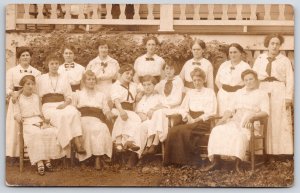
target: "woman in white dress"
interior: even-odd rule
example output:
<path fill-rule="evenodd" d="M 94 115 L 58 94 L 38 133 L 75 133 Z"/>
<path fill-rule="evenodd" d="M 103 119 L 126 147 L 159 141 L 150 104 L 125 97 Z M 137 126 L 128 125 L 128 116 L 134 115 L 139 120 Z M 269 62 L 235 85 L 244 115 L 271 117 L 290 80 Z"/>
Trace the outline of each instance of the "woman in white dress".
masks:
<path fill-rule="evenodd" d="M 240 166 L 241 160 L 245 159 L 246 150 L 249 143 L 250 137 L 250 128 L 253 127 L 253 123 L 250 121 L 257 118 L 266 117 L 269 113 L 269 98 L 266 92 L 258 89 L 258 81 L 256 72 L 250 69 L 246 69 L 241 75 L 242 78 L 246 86 L 236 92 L 233 100 L 234 102 L 229 110 L 227 110 L 217 124 L 217 126 L 213 128 L 210 135 L 208 145 L 208 156 L 212 163 L 203 170 L 208 171 L 216 169 L 220 166 L 219 164 L 221 156 L 227 156 L 234 157 L 236 161 L 236 171 L 240 174 L 239 164 Z M 255 130 L 255 135 L 259 135 L 260 131 Z"/>
<path fill-rule="evenodd" d="M 49 123 L 43 122 L 43 117 L 40 110 L 40 101 L 38 95 L 34 93 L 35 85 L 35 77 L 32 75 L 25 75 L 20 81 L 19 85 L 23 87 L 22 91 L 16 104 L 15 113 L 15 118 L 19 123 L 23 124 L 24 144 L 27 148 L 28 153 L 31 164 L 37 166 L 37 170 L 40 175 L 45 175 L 45 169 L 48 171 L 53 171 L 53 169 L 50 160 L 55 159 L 61 158 L 65 156 L 57 140 L 58 129 L 49 125 Z"/>
<path fill-rule="evenodd" d="M 153 36 L 148 36 L 143 39 L 143 42 L 147 50 L 146 54 L 145 54 L 141 56 L 136 59 L 134 65 L 135 75 L 133 80 L 137 83 L 140 83 L 141 78 L 146 75 L 150 75 L 154 77 L 159 82 L 161 78 L 163 66 L 165 63 L 164 59 L 156 54 L 156 49 L 159 44 L 159 42 L 157 38 Z"/>
<path fill-rule="evenodd" d="M 293 99 L 294 87 L 294 74 L 290 60 L 285 56 L 280 53 L 280 47 L 283 43 L 284 39 L 281 35 L 275 34 L 271 34 L 265 38 L 264 46 L 268 49 L 269 52 L 259 55 L 255 61 L 253 68 L 258 74 L 258 78 L 261 82 L 259 87 L 269 93 L 270 97 L 270 114 L 268 126 L 267 139 L 267 154 L 278 155 L 293 155 L 293 130 L 291 112 L 291 108 Z"/>
<path fill-rule="evenodd" d="M 80 119 L 80 114 L 75 107 L 70 105 L 72 101 L 72 92 L 71 87 L 66 76 L 64 76 L 58 73 L 59 59 L 55 56 L 50 56 L 46 59 L 46 63 L 49 69 L 49 73 L 44 74 L 40 76 L 38 83 L 38 93 L 41 99 L 42 103 L 42 113 L 46 119 L 50 119 L 50 123 L 58 129 L 58 140 L 62 148 L 68 148 L 72 138 L 74 141 L 77 153 L 81 153 L 82 154 L 86 153 L 83 146 L 82 137 L 82 131 Z"/>
<path fill-rule="evenodd" d="M 132 82 L 132 80 L 134 73 L 134 68 L 130 65 L 124 65 L 119 69 L 120 78 L 113 84 L 111 92 L 111 98 L 115 105 L 115 109 L 113 109 L 113 113 L 118 116 L 114 124 L 112 134 L 112 139 L 115 144 L 116 151 L 121 152 L 125 150 L 131 151 L 131 159 L 129 159 L 128 166 L 133 167 L 137 163 L 138 157 L 137 151 L 141 149 L 141 141 L 140 126 L 141 122 L 140 118 L 134 111 L 137 92 L 137 84 Z"/>
<path fill-rule="evenodd" d="M 242 60 L 242 55 L 244 52 L 244 50 L 242 46 L 236 43 L 231 43 L 229 47 L 227 55 L 228 55 L 230 60 L 226 61 L 220 65 L 216 76 L 215 83 L 217 86 L 219 90 L 217 95 L 218 105 L 218 113 L 221 117 L 223 114 L 230 105 L 232 102 L 233 97 L 235 92 L 239 89 L 243 88 L 244 87 L 244 83 L 242 79 L 241 78 L 241 73 L 247 69 L 250 69 L 250 65 Z"/>
<path fill-rule="evenodd" d="M 90 61 L 86 68 L 86 70 L 90 70 L 94 72 L 96 74 L 97 80 L 97 84 L 96 89 L 101 92 L 103 92 L 106 96 L 110 105 L 112 105 L 111 102 L 111 96 L 110 98 L 111 89 L 113 82 L 117 79 L 118 73 L 118 71 L 120 68 L 118 61 L 112 58 L 108 55 L 109 49 L 108 44 L 105 40 L 100 40 L 98 43 L 98 48 L 99 54 L 97 57 Z"/>
<path fill-rule="evenodd" d="M 32 75 L 36 78 L 41 75 L 40 71 L 30 65 L 32 53 L 30 49 L 26 47 L 22 47 L 18 49 L 17 56 L 18 64 L 14 67 L 9 69 L 6 73 L 6 97 L 9 102 L 8 105 L 6 119 L 6 156 L 13 157 L 19 157 L 19 152 L 18 131 L 19 129 L 18 124 L 15 124 L 14 115 L 14 106 L 12 101 L 16 102 L 20 92 L 19 91 L 22 87 L 19 85 L 20 79 L 26 75 Z"/>
<path fill-rule="evenodd" d="M 67 76 L 73 92 L 77 91 L 75 90 L 80 90 L 80 82 L 82 78 L 83 73 L 85 72 L 85 68 L 81 65 L 77 63 L 74 61 L 75 53 L 75 49 L 73 46 L 67 45 L 62 48 L 64 62 L 63 64 L 59 66 L 58 73 Z"/>
<path fill-rule="evenodd" d="M 103 165 L 105 160 L 110 159 L 112 155 L 112 139 L 108 128 L 105 122 L 106 122 L 107 118 L 111 120 L 112 115 L 108 106 L 107 102 L 106 97 L 103 93 L 96 90 L 95 87 L 97 83 L 97 79 L 95 74 L 91 70 L 87 70 L 83 76 L 82 80 L 83 86 L 82 90 L 76 92 L 74 97 L 74 101 L 73 103 L 81 113 L 81 125 L 83 130 L 83 134 L 84 148 L 86 150 L 86 154 L 78 154 L 79 161 L 83 161 L 87 159 L 92 156 L 95 156 L 95 167 L 97 170 L 101 169 Z"/>
<path fill-rule="evenodd" d="M 193 89 L 194 87 L 191 75 L 190 74 L 194 69 L 198 67 L 202 69 L 205 73 L 206 74 L 205 85 L 208 88 L 214 89 L 214 84 L 213 67 L 210 61 L 203 57 L 203 54 L 206 48 L 206 45 L 204 41 L 197 39 L 193 42 L 192 49 L 193 58 L 189 60 L 184 64 L 180 73 L 180 76 L 184 82 L 185 89 L 186 93 L 189 89 Z"/>

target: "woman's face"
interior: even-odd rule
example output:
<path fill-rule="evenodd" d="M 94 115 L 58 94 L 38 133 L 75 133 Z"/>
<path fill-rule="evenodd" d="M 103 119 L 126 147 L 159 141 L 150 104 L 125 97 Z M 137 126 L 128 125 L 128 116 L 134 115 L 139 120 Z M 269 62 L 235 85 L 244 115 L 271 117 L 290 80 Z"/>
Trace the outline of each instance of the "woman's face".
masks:
<path fill-rule="evenodd" d="M 155 85 L 150 81 L 146 81 L 142 83 L 144 90 L 145 94 L 148 95 L 153 93 Z"/>
<path fill-rule="evenodd" d="M 244 76 L 244 80 L 243 80 L 245 84 L 246 88 L 251 90 L 257 88 L 258 82 L 254 75 L 252 74 L 248 74 Z"/>
<path fill-rule="evenodd" d="M 24 52 L 20 55 L 19 62 L 22 64 L 24 64 L 27 65 L 25 64 L 29 65 L 30 64 L 31 56 L 29 52 L 26 51 Z"/>
<path fill-rule="evenodd" d="M 94 88 L 96 84 L 96 77 L 94 76 L 87 76 L 84 82 L 86 87 L 90 89 L 94 89 Z"/>
<path fill-rule="evenodd" d="M 106 45 L 101 45 L 98 47 L 99 55 L 99 56 L 104 57 L 106 57 L 108 54 L 108 45 L 104 44 Z"/>
<path fill-rule="evenodd" d="M 172 79 L 173 78 L 175 74 L 175 70 L 174 67 L 173 67 L 166 65 L 164 72 L 165 73 L 165 77 L 168 79 Z"/>
<path fill-rule="evenodd" d="M 202 77 L 198 76 L 193 76 L 192 78 L 195 89 L 201 89 L 204 85 L 204 79 L 203 81 Z"/>
<path fill-rule="evenodd" d="M 242 53 L 235 47 L 230 47 L 229 50 L 229 56 L 230 60 L 234 62 L 238 62 L 240 61 L 242 57 Z"/>
<path fill-rule="evenodd" d="M 274 55 L 278 55 L 280 50 L 279 51 L 281 44 L 280 40 L 276 37 L 275 37 L 273 38 L 269 41 L 269 43 L 268 50 L 270 54 Z"/>
<path fill-rule="evenodd" d="M 49 72 L 49 73 L 56 74 L 58 71 L 59 65 L 59 61 L 57 60 L 50 60 L 48 64 Z"/>
<path fill-rule="evenodd" d="M 132 81 L 133 75 L 134 75 L 132 70 L 128 71 L 125 71 L 121 76 L 121 80 L 126 83 L 130 83 Z"/>
<path fill-rule="evenodd" d="M 192 52 L 193 56 L 195 59 L 199 59 L 203 57 L 203 53 L 204 51 L 200 45 L 198 44 L 194 44 L 192 47 Z"/>
<path fill-rule="evenodd" d="M 26 95 L 31 95 L 33 93 L 35 85 L 35 82 L 29 79 L 27 80 L 26 81 L 23 87 L 23 93 Z"/>
<path fill-rule="evenodd" d="M 156 42 L 153 40 L 151 39 L 147 41 L 146 45 L 147 53 L 152 54 L 154 54 L 156 49 Z"/>
<path fill-rule="evenodd" d="M 65 63 L 72 63 L 74 60 L 74 52 L 73 51 L 69 49 L 65 49 L 63 53 L 63 56 Z"/>

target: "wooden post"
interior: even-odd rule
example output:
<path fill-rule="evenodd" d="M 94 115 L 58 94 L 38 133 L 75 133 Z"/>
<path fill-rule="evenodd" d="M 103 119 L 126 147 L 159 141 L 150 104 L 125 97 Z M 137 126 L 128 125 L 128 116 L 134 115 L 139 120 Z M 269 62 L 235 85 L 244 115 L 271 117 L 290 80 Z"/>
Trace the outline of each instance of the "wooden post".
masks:
<path fill-rule="evenodd" d="M 161 4 L 160 7 L 160 26 L 158 31 L 174 31 L 173 26 L 173 4 Z"/>

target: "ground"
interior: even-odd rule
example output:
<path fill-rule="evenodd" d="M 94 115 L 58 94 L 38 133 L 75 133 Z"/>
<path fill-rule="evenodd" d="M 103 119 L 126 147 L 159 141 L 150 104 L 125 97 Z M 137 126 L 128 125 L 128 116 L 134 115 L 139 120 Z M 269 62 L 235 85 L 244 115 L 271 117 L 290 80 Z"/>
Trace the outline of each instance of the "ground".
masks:
<path fill-rule="evenodd" d="M 83 167 L 78 165 L 66 168 L 62 168 L 60 164 L 56 164 L 56 171 L 49 173 L 43 176 L 38 175 L 34 167 L 30 166 L 28 162 L 25 165 L 24 171 L 20 174 L 18 164 L 7 163 L 6 170 L 6 180 L 8 185 L 33 186 L 176 186 L 203 187 L 289 187 L 293 185 L 294 179 L 294 165 L 292 160 L 286 160 L 274 161 L 256 169 L 252 176 L 247 165 L 244 166 L 245 172 L 242 174 L 237 174 L 232 170 L 233 166 L 231 162 L 225 163 L 227 167 L 223 167 L 223 169 L 210 172 L 201 172 L 199 167 L 192 167 L 188 166 L 178 167 L 173 166 L 163 167 L 161 163 L 161 159 L 158 157 L 144 163 L 139 163 L 134 169 L 129 170 L 124 167 L 118 167 L 118 165 L 108 166 L 102 171 L 95 171 L 92 166 Z"/>

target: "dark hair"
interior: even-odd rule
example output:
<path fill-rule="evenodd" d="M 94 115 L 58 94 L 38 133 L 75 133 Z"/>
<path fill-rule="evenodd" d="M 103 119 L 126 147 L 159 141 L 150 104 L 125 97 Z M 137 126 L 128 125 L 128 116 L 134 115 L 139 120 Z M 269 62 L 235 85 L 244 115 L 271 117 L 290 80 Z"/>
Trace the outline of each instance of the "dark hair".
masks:
<path fill-rule="evenodd" d="M 82 82 L 84 83 L 86 81 L 87 77 L 95 77 L 97 83 L 97 81 L 96 74 L 92 71 L 91 70 L 87 70 L 82 76 Z"/>
<path fill-rule="evenodd" d="M 76 54 L 76 50 L 74 46 L 72 45 L 64 45 L 64 47 L 63 45 L 61 49 L 62 53 L 67 49 L 71 50 L 74 54 Z"/>
<path fill-rule="evenodd" d="M 203 79 L 201 80 L 205 80 L 206 76 L 205 72 L 200 68 L 198 67 L 196 67 L 190 74 L 192 78 L 192 80 L 194 76 L 198 76 L 199 77 Z"/>
<path fill-rule="evenodd" d="M 97 43 L 97 48 L 101 47 L 99 46 L 107 45 L 108 47 L 108 42 L 106 40 L 100 39 Z"/>
<path fill-rule="evenodd" d="M 146 45 L 149 40 L 154 40 L 155 44 L 157 45 L 161 44 L 160 43 L 157 37 L 153 36 L 145 36 L 147 37 L 143 38 L 143 44 Z"/>
<path fill-rule="evenodd" d="M 227 55 L 229 55 L 229 49 L 232 47 L 236 48 L 237 49 L 238 49 L 241 54 L 245 53 L 244 49 L 243 48 L 240 44 L 236 43 L 231 43 L 233 44 L 230 44 L 227 51 Z"/>
<path fill-rule="evenodd" d="M 58 61 L 60 65 L 61 61 L 61 60 L 59 56 L 53 55 L 52 54 L 48 56 L 45 61 L 45 65 L 48 66 L 49 62 L 52 61 Z"/>
<path fill-rule="evenodd" d="M 133 71 L 133 75 L 135 72 L 135 71 L 132 65 L 128 64 L 121 66 L 119 70 L 119 73 L 122 74 L 127 71 Z"/>
<path fill-rule="evenodd" d="M 158 84 L 157 83 L 157 80 L 155 79 L 156 78 L 150 75 L 146 75 L 141 78 L 141 83 L 148 82 L 149 81 L 154 85 Z"/>
<path fill-rule="evenodd" d="M 282 35 L 278 34 L 271 34 L 267 36 L 266 36 L 264 40 L 264 46 L 267 48 L 269 45 L 271 39 L 274 38 L 278 38 L 280 40 L 280 44 L 281 46 L 284 42 L 284 37 Z"/>
<path fill-rule="evenodd" d="M 244 77 L 249 74 L 251 74 L 255 77 L 256 81 L 258 79 L 258 75 L 257 74 L 254 70 L 250 69 L 246 69 L 246 70 L 242 72 L 241 77 L 243 81 L 244 79 Z"/>
<path fill-rule="evenodd" d="M 165 64 L 163 66 L 163 70 L 165 70 L 166 66 L 168 66 L 174 69 L 175 71 L 174 75 L 175 73 L 175 75 L 179 74 L 179 70 L 176 64 L 175 65 L 175 61 L 174 63 L 173 61 L 169 59 L 170 60 L 165 60 Z"/>
<path fill-rule="evenodd" d="M 36 83 L 35 78 L 33 75 L 24 75 L 26 76 L 22 77 L 19 83 L 20 86 L 24 86 L 27 81 L 30 80 L 34 82 L 35 83 Z"/>
<path fill-rule="evenodd" d="M 18 60 L 22 54 L 22 53 L 27 52 L 31 55 L 29 56 L 32 56 L 32 52 L 30 48 L 28 47 L 20 47 L 16 49 L 18 50 L 17 51 L 16 56 Z"/>
<path fill-rule="evenodd" d="M 193 42 L 191 47 L 196 44 L 198 44 L 203 50 L 206 49 L 206 45 L 204 41 L 199 39 L 195 39 Z"/>

